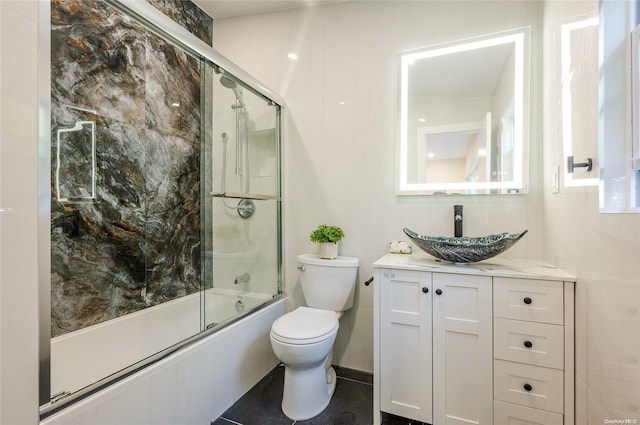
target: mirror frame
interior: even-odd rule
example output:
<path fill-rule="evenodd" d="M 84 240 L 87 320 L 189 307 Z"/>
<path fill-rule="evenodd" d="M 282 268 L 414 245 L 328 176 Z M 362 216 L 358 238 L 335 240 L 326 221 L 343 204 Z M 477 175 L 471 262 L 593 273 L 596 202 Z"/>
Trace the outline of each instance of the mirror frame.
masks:
<path fill-rule="evenodd" d="M 398 53 L 398 118 L 396 144 L 396 195 L 478 194 L 522 194 L 528 192 L 528 155 L 530 119 L 530 48 L 531 32 L 530 27 L 522 27 L 511 30 L 403 51 Z M 514 140 L 521 142 L 515 143 L 514 154 L 514 180 L 505 182 L 466 182 L 444 183 L 408 183 L 408 107 L 409 65 L 417 60 L 462 52 L 480 48 L 495 46 L 514 42 L 515 52 L 514 105 Z"/>

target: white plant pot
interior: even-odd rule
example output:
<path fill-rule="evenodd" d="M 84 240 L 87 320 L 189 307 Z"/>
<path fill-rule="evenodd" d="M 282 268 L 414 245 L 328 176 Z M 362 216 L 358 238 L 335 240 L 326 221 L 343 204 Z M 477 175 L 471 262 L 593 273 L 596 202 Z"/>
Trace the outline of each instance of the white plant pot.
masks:
<path fill-rule="evenodd" d="M 338 243 L 319 243 L 319 254 L 320 258 L 327 259 L 334 259 L 338 257 Z"/>

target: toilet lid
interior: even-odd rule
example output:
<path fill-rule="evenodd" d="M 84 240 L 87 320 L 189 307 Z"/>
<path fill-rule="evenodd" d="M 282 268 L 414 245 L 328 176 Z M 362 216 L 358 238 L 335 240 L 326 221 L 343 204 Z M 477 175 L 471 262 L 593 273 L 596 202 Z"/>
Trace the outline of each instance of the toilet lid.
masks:
<path fill-rule="evenodd" d="M 293 344 L 307 344 L 324 340 L 337 331 L 339 325 L 337 316 L 334 311 L 325 310 L 307 307 L 302 306 L 293 311 L 282 316 L 275 321 L 272 326 L 272 335 L 281 341 Z"/>

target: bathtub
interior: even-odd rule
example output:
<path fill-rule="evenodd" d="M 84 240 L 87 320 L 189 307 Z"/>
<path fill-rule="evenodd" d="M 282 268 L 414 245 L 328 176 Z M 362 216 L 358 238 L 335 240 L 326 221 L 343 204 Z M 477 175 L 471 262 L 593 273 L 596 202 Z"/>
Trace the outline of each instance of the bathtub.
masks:
<path fill-rule="evenodd" d="M 63 392 L 73 393 L 127 368 L 199 333 L 206 328 L 206 334 L 215 333 L 217 329 L 235 325 L 273 299 L 271 295 L 243 292 L 231 289 L 214 288 L 204 291 L 204 301 L 200 293 L 196 293 L 60 336 L 51 340 L 51 395 Z M 203 301 L 205 307 L 201 310 Z"/>

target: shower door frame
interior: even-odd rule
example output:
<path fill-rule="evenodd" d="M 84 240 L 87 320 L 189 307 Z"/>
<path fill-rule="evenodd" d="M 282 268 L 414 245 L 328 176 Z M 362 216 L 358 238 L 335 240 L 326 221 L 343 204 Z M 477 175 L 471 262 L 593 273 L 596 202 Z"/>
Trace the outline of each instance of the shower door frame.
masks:
<path fill-rule="evenodd" d="M 93 384 L 70 394 L 62 394 L 58 401 L 50 394 L 51 386 L 51 237 L 51 172 L 51 2 L 47 1 L 38 1 L 39 31 L 38 47 L 39 111 L 39 169 L 38 182 L 39 204 L 38 227 L 38 254 L 39 366 L 39 408 L 41 420 L 75 401 L 79 400 L 169 355 L 174 352 L 211 334 L 218 329 L 202 330 L 195 335 Z M 149 30 L 174 44 L 188 53 L 201 58 L 231 74 L 248 85 L 258 94 L 276 106 L 277 186 L 277 291 L 282 297 L 282 208 L 281 201 L 282 161 L 281 152 L 282 110 L 285 106 L 283 98 L 160 11 L 146 1 L 100 0 L 132 18 Z M 262 308 L 281 298 L 275 297 L 257 309 Z"/>

